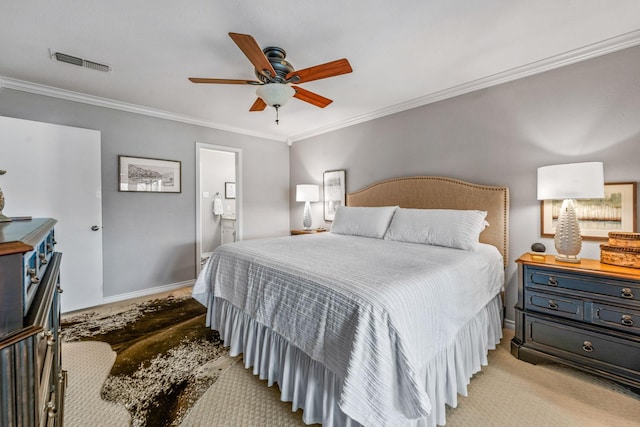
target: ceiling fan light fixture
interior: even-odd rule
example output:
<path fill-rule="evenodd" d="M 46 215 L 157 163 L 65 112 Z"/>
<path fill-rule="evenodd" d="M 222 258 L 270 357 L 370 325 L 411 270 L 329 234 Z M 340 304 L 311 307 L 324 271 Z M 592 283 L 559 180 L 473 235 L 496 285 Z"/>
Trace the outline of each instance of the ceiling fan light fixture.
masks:
<path fill-rule="evenodd" d="M 257 88 L 256 93 L 267 105 L 274 107 L 280 107 L 286 104 L 295 94 L 295 90 L 289 85 L 281 83 L 267 83 Z"/>

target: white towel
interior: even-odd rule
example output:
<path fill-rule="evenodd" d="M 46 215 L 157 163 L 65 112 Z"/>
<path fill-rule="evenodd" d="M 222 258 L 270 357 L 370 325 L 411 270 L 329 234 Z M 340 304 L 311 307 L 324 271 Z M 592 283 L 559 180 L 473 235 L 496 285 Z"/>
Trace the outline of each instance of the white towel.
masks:
<path fill-rule="evenodd" d="M 223 213 L 223 205 L 221 197 L 217 194 L 214 198 L 213 203 L 213 214 L 216 215 L 222 215 Z"/>

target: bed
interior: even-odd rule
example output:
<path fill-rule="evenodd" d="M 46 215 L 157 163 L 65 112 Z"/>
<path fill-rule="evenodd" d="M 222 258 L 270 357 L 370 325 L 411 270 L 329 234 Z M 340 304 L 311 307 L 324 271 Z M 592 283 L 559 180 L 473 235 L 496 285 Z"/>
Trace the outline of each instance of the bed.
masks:
<path fill-rule="evenodd" d="M 446 406 L 457 407 L 457 394 L 466 395 L 469 379 L 487 363 L 487 354 L 502 339 L 502 289 L 508 250 L 508 188 L 468 183 L 451 178 L 422 176 L 387 180 L 346 195 L 347 207 L 338 211 L 331 232 L 238 242 L 218 247 L 204 267 L 194 286 L 193 297 L 208 307 L 207 325 L 219 332 L 231 355 L 243 354 L 244 365 L 271 385 L 278 383 L 283 401 L 292 401 L 292 410 L 303 409 L 303 422 L 332 426 L 432 426 L 445 424 Z M 419 233 L 426 221 L 439 224 L 435 232 Z M 459 224 L 474 228 L 461 233 Z"/>

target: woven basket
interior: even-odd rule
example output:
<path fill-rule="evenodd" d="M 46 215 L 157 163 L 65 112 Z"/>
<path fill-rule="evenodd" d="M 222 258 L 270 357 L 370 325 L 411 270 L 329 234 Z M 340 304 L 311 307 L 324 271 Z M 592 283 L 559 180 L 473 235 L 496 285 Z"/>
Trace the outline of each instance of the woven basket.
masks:
<path fill-rule="evenodd" d="M 609 237 L 608 246 L 616 247 L 631 248 L 640 248 L 640 233 L 622 232 L 609 232 L 608 235 Z"/>
<path fill-rule="evenodd" d="M 601 251 L 601 262 L 603 263 L 635 268 L 640 268 L 640 248 L 628 247 L 619 247 L 602 244 L 600 245 Z"/>

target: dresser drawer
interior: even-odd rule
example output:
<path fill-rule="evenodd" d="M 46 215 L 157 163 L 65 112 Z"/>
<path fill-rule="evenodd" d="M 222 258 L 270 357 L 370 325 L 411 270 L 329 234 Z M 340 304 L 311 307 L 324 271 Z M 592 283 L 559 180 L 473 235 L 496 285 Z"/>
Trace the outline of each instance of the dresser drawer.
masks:
<path fill-rule="evenodd" d="M 583 301 L 579 299 L 575 299 L 563 296 L 548 294 L 543 292 L 528 290 L 525 290 L 525 309 L 554 315 L 580 321 L 584 319 Z"/>
<path fill-rule="evenodd" d="M 540 289 L 556 289 L 580 291 L 586 293 L 605 296 L 622 301 L 633 302 L 637 303 L 640 302 L 640 285 L 637 281 L 633 282 L 608 278 L 599 278 L 593 275 L 589 276 L 580 274 L 566 273 L 558 270 L 556 271 L 533 268 L 526 268 L 525 281 L 525 287 L 534 287 Z"/>
<path fill-rule="evenodd" d="M 640 341 L 623 339 L 618 337 L 603 334 L 590 330 L 586 330 L 550 321 L 528 314 L 525 318 L 526 338 L 527 344 L 532 348 L 570 360 L 581 362 L 586 362 L 595 367 L 640 382 Z"/>
<path fill-rule="evenodd" d="M 23 286 L 23 299 L 24 303 L 23 310 L 23 315 L 26 316 L 37 291 L 47 269 L 47 267 L 53 256 L 55 245 L 54 229 L 51 229 L 34 247 L 32 251 L 26 252 L 23 256 L 23 266 L 22 270 Z"/>
<path fill-rule="evenodd" d="M 597 324 L 640 336 L 640 311 L 597 303 L 593 303 L 591 322 Z"/>

